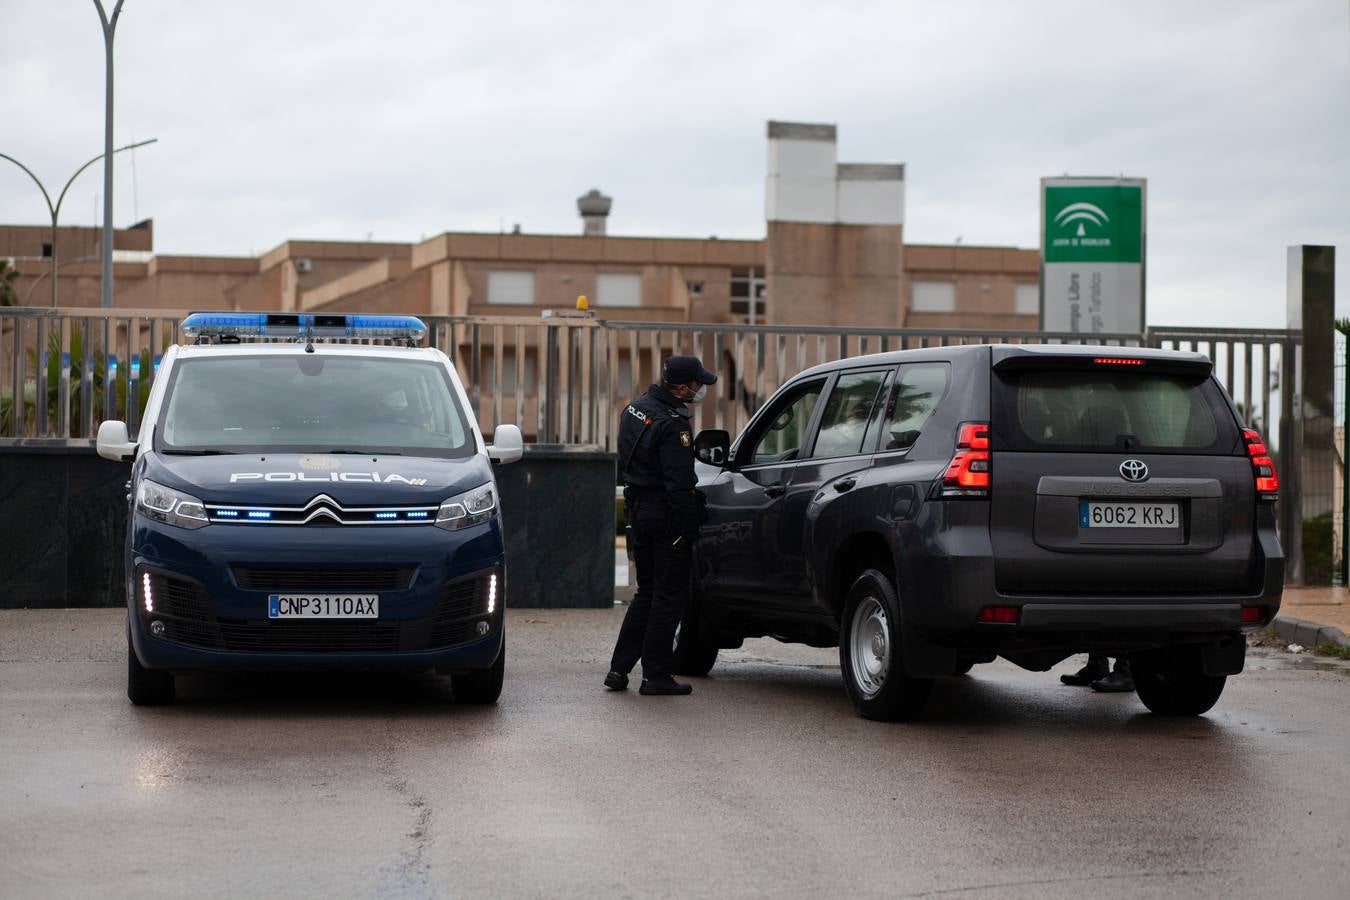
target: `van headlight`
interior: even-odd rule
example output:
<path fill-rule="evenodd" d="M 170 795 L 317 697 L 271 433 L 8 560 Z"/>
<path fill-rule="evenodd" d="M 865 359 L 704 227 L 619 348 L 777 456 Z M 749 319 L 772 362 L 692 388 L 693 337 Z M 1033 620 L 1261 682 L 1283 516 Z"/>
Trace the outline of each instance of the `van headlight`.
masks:
<path fill-rule="evenodd" d="M 437 527 L 449 530 L 456 530 L 485 522 L 496 516 L 497 508 L 494 485 L 489 483 L 445 500 L 440 506 L 435 523 Z"/>
<path fill-rule="evenodd" d="M 151 519 L 184 528 L 194 529 L 209 525 L 204 506 L 200 500 L 190 495 L 170 488 L 148 479 L 142 479 L 137 490 L 136 503 L 137 510 Z"/>

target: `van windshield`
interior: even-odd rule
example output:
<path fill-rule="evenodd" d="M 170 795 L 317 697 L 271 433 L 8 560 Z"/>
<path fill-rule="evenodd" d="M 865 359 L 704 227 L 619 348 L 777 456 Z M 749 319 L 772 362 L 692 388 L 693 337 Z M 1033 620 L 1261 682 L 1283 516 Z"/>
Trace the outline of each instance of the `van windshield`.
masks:
<path fill-rule="evenodd" d="M 477 451 L 470 427 L 443 367 L 429 361 L 313 354 L 302 356 L 237 356 L 181 360 L 175 367 L 157 430 L 157 448 L 167 453 L 220 452 L 362 452 L 444 457 L 468 457 Z"/>
<path fill-rule="evenodd" d="M 1217 386 L 1209 378 L 1156 373 L 1055 370 L 999 375 L 995 380 L 994 430 L 1011 449 L 1031 450 L 1230 453 L 1236 441 L 1236 427 Z"/>

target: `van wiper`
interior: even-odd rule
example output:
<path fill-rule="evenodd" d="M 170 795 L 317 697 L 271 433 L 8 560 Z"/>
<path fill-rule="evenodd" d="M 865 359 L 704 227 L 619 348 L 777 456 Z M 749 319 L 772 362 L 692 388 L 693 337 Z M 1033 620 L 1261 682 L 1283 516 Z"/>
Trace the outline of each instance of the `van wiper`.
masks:
<path fill-rule="evenodd" d="M 228 451 L 211 448 L 205 448 L 203 449 L 166 449 L 162 451 L 164 454 L 173 455 L 205 456 L 212 455 L 235 455 L 234 451 Z"/>
<path fill-rule="evenodd" d="M 317 451 L 331 455 L 352 455 L 375 456 L 400 456 L 404 454 L 395 451 L 379 450 L 334 449 L 325 451 Z"/>

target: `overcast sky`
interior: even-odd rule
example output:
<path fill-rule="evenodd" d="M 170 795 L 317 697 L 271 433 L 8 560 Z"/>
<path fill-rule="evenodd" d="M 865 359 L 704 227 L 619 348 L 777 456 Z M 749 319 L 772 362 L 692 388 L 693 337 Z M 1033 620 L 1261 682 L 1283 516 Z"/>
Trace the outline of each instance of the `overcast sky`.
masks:
<path fill-rule="evenodd" d="M 578 233 L 575 198 L 595 186 L 614 197 L 610 234 L 761 238 L 767 119 L 836 123 L 841 161 L 907 163 L 906 241 L 1036 246 L 1041 176 L 1123 174 L 1148 178 L 1148 309 L 1150 324 L 1283 326 L 1287 244 L 1337 244 L 1339 309 L 1350 314 L 1350 0 L 1223 2 L 775 2 L 585 3 L 419 0 L 371 2 L 126 0 L 117 36 L 117 141 L 159 137 L 155 146 L 117 159 L 116 224 L 154 217 L 158 252 L 211 255 L 260 253 L 288 238 L 414 241 L 448 230 Z M 0 151 L 21 159 L 53 188 L 103 146 L 103 42 L 90 0 L 5 0 L 0 25 Z M 0 223 L 43 223 L 48 216 L 36 188 L 13 166 L 0 167 Z M 71 189 L 62 223 L 93 225 L 102 178 L 95 166 Z"/>

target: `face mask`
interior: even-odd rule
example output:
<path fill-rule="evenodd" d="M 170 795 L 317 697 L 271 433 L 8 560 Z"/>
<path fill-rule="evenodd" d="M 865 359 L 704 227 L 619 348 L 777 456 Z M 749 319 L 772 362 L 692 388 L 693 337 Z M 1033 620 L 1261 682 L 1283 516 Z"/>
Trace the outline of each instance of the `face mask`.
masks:
<path fill-rule="evenodd" d="M 707 385 L 701 385 L 691 399 L 691 402 L 699 402 L 703 400 L 707 393 Z"/>

